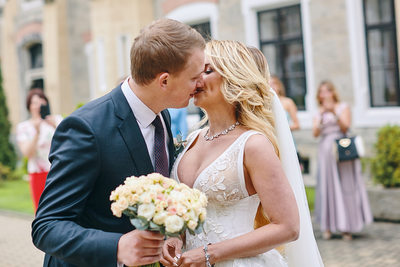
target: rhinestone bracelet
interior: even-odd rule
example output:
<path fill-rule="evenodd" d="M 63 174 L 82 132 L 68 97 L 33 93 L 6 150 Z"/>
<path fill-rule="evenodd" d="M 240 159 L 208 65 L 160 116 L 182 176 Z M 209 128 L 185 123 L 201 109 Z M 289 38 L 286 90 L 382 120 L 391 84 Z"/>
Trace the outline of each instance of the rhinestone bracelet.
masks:
<path fill-rule="evenodd" d="M 214 267 L 214 264 L 210 264 L 209 259 L 210 261 L 210 255 L 208 253 L 208 245 L 209 245 L 212 243 L 204 245 L 203 252 L 204 250 L 205 255 L 205 259 L 206 267 Z"/>

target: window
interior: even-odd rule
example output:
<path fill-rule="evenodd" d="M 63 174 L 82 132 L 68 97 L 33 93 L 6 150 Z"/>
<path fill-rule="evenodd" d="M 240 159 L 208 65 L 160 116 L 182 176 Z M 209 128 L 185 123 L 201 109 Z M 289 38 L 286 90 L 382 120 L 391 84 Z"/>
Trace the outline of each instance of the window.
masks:
<path fill-rule="evenodd" d="M 394 0 L 364 0 L 364 12 L 365 30 L 367 50 L 368 72 L 369 77 L 370 103 L 372 107 L 399 106 L 400 102 L 399 76 L 397 47 L 396 26 L 394 8 Z"/>
<path fill-rule="evenodd" d="M 118 76 L 120 80 L 124 79 L 130 72 L 130 50 L 129 39 L 127 35 L 120 35 L 117 40 L 117 45 L 118 49 L 117 53 L 118 65 Z"/>
<path fill-rule="evenodd" d="M 260 47 L 268 61 L 271 74 L 275 74 L 281 79 L 285 86 L 286 90 L 286 95 L 294 100 L 299 110 L 305 110 L 306 83 L 305 62 L 304 58 L 303 39 L 301 20 L 300 4 L 295 6 L 284 7 L 265 11 L 257 12 Z"/>
<path fill-rule="evenodd" d="M 32 45 L 28 48 L 28 49 L 30 57 L 30 64 L 31 69 L 42 68 L 43 66 L 42 46 L 42 44 L 38 43 L 37 43 Z"/>
<path fill-rule="evenodd" d="M 210 21 L 202 23 L 189 25 L 198 31 L 203 37 L 206 41 L 209 41 L 211 38 L 211 30 Z"/>
<path fill-rule="evenodd" d="M 30 89 L 38 88 L 43 89 L 44 89 L 44 83 L 43 79 L 39 78 L 41 79 L 36 79 L 31 82 Z"/>

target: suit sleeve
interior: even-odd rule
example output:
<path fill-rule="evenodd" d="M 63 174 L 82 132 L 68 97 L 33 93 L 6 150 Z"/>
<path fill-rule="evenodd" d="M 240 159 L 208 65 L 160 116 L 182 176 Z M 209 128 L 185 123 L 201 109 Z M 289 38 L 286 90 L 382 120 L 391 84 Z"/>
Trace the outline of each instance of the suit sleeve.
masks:
<path fill-rule="evenodd" d="M 122 234 L 118 233 L 105 232 L 97 229 L 88 229 L 79 225 L 79 217 L 84 211 L 87 200 L 99 175 L 100 165 L 99 147 L 91 127 L 81 118 L 70 116 L 62 121 L 54 134 L 49 159 L 52 164 L 46 181 L 46 185 L 40 201 L 36 216 L 32 224 L 32 238 L 35 246 L 48 254 L 78 266 L 116 266 L 118 241 Z"/>

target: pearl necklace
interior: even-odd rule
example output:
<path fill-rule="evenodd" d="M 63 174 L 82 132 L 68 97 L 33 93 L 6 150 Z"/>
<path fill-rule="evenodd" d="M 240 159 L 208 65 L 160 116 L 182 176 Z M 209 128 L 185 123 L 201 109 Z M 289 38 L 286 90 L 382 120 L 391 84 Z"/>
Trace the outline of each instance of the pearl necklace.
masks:
<path fill-rule="evenodd" d="M 211 141 L 217 138 L 222 135 L 226 135 L 229 132 L 235 129 L 239 124 L 238 120 L 237 122 L 233 124 L 226 129 L 212 136 L 208 136 L 209 130 L 209 128 L 207 131 L 205 135 L 204 134 L 204 139 L 207 141 Z"/>

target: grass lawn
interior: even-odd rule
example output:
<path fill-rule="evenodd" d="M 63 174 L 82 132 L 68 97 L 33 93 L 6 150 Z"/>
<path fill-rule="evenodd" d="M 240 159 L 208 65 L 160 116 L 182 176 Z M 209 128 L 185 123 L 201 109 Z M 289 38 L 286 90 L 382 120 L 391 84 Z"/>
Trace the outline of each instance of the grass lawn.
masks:
<path fill-rule="evenodd" d="M 313 187 L 306 187 L 305 190 L 306 188 L 306 193 L 308 201 L 309 208 L 311 212 L 314 211 L 315 195 L 315 188 Z"/>
<path fill-rule="evenodd" d="M 28 181 L 20 180 L 12 180 L 8 181 L 0 182 L 0 209 L 9 210 L 30 214 L 34 214 L 33 208 L 33 204 L 31 198 Z M 315 187 L 306 187 L 306 193 L 310 210 L 311 212 L 314 210 L 315 192 Z"/>
<path fill-rule="evenodd" d="M 33 203 L 31 199 L 30 191 L 29 186 L 29 182 L 21 179 L 22 180 L 9 180 L 0 182 L 0 209 L 9 210 L 30 214 L 34 214 L 33 207 Z"/>

